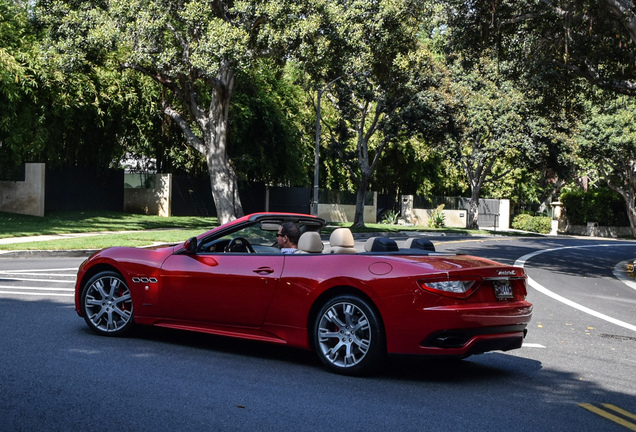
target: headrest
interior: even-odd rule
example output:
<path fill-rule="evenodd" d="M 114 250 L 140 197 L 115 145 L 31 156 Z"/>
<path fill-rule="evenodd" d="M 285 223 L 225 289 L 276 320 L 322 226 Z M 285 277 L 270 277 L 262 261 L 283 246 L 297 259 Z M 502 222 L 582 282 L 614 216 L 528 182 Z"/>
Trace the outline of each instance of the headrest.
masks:
<path fill-rule="evenodd" d="M 324 247 L 319 233 L 315 231 L 307 231 L 301 235 L 298 244 L 298 249 L 304 252 L 311 253 L 321 253 Z"/>
<path fill-rule="evenodd" d="M 370 252 L 384 252 L 397 251 L 399 250 L 396 242 L 392 239 L 385 237 L 373 237 L 368 239 L 365 243 L 364 247 L 365 251 Z"/>
<path fill-rule="evenodd" d="M 419 249 L 431 251 L 435 252 L 435 248 L 433 244 L 429 239 L 423 238 L 409 238 L 405 243 L 404 247 L 408 249 Z"/>
<path fill-rule="evenodd" d="M 338 228 L 333 231 L 330 237 L 330 245 L 333 247 L 346 247 L 351 248 L 355 246 L 354 238 L 351 232 L 348 228 Z"/>

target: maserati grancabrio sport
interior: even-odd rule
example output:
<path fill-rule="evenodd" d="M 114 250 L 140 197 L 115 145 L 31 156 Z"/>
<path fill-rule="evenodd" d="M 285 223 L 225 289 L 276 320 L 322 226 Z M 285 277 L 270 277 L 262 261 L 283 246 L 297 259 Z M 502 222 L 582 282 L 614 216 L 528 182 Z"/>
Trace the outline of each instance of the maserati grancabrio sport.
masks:
<path fill-rule="evenodd" d="M 135 325 L 148 325 L 201 332 L 291 346 L 314 351 L 329 370 L 348 375 L 362 375 L 376 371 L 388 354 L 397 354 L 461 358 L 494 350 L 513 350 L 521 347 L 532 312 L 532 305 L 526 301 L 526 275 L 523 269 L 472 256 L 438 253 L 431 242 L 423 237 L 414 237 L 401 244 L 387 237 L 370 238 L 356 248 L 351 230 L 340 227 L 324 237 L 318 232 L 326 226 L 324 220 L 313 216 L 282 213 L 259 213 L 240 218 L 176 245 L 147 248 L 112 247 L 94 254 L 80 266 L 76 283 L 75 309 L 95 333 L 108 336 L 123 336 Z M 277 242 L 279 229 L 284 222 L 295 223 L 301 233 L 296 253 L 282 254 Z"/>

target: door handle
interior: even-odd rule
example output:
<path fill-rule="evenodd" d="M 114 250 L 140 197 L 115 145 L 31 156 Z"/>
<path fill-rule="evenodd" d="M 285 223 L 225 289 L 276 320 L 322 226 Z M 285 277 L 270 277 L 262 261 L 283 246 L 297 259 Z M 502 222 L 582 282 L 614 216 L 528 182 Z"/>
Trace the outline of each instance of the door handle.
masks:
<path fill-rule="evenodd" d="M 274 272 L 274 269 L 273 269 L 269 267 L 261 267 L 254 270 L 253 271 L 254 273 L 261 274 L 270 274 Z"/>

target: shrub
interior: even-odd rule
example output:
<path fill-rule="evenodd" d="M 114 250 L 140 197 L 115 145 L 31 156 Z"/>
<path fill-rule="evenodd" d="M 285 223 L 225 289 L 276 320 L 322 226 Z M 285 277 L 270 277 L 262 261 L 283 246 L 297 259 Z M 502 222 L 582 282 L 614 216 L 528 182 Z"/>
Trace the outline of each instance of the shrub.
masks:
<path fill-rule="evenodd" d="M 393 225 L 397 224 L 399 217 L 399 213 L 393 210 L 388 210 L 383 215 L 381 223 L 384 224 Z"/>
<path fill-rule="evenodd" d="M 561 195 L 561 201 L 564 207 L 568 220 L 571 225 L 584 225 L 588 222 L 597 222 L 603 226 L 629 226 L 624 199 L 617 193 L 607 188 L 600 188 L 588 191 L 576 190 L 565 192 Z"/>
<path fill-rule="evenodd" d="M 544 216 L 533 216 L 529 214 L 520 214 L 515 216 L 512 223 L 512 228 L 532 232 L 544 234 L 548 234 L 551 230 L 551 218 Z"/>
<path fill-rule="evenodd" d="M 443 210 L 445 205 L 442 204 L 436 208 L 432 213 L 430 218 L 428 221 L 428 227 L 439 228 L 445 227 L 445 216 Z"/>

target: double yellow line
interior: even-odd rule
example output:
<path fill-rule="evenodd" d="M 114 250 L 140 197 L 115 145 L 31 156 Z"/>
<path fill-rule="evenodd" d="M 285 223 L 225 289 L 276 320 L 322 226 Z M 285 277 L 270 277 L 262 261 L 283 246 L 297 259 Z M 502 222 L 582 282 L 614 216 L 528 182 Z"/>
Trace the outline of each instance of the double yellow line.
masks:
<path fill-rule="evenodd" d="M 611 404 L 600 404 L 603 408 L 587 403 L 581 403 L 579 406 L 594 413 L 636 432 L 636 422 L 629 421 L 628 419 L 636 421 L 636 414 L 634 414 Z"/>

